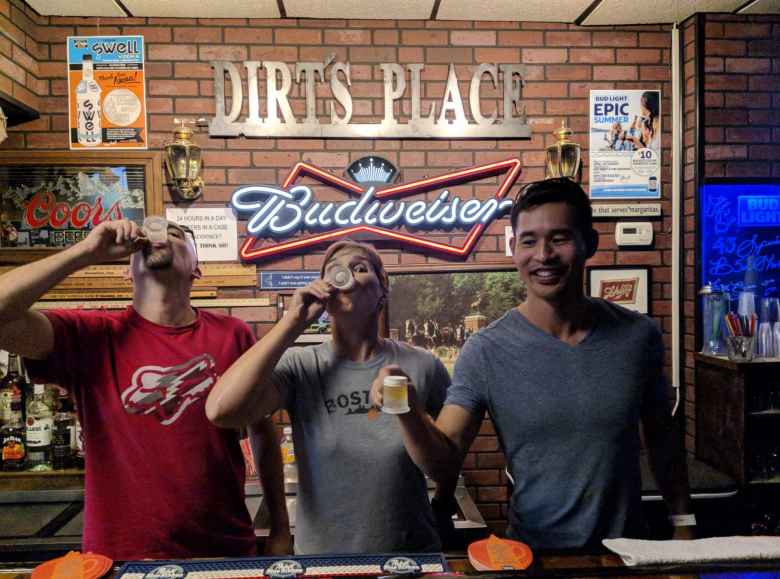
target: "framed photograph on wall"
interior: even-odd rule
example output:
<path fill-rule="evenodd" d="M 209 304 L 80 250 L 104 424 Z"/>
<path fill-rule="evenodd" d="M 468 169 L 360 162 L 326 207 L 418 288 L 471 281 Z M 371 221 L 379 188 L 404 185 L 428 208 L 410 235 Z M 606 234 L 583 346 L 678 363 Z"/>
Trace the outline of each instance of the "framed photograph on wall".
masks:
<path fill-rule="evenodd" d="M 588 267 L 587 284 L 590 297 L 598 297 L 644 314 L 649 314 L 649 301 L 650 267 L 633 267 L 613 266 L 611 267 Z"/>
<path fill-rule="evenodd" d="M 389 271 L 390 287 L 385 314 L 386 335 L 393 339 L 405 342 L 429 350 L 440 359 L 451 373 L 461 349 L 467 338 L 503 315 L 526 298 L 526 289 L 516 270 L 485 270 L 481 269 L 452 271 L 445 269 L 433 272 L 428 265 L 423 271 Z"/>
<path fill-rule="evenodd" d="M 104 221 L 125 218 L 141 223 L 146 215 L 163 213 L 162 180 L 162 160 L 159 152 L 85 153 L 55 152 L 9 152 L 0 155 L 0 263 L 23 263 L 33 261 L 74 244 L 84 238 L 92 228 Z"/>

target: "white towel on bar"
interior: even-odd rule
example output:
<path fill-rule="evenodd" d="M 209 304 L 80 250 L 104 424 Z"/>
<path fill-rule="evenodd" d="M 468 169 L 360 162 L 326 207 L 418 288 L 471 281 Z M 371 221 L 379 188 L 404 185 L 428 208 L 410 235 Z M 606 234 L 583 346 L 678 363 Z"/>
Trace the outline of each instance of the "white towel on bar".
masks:
<path fill-rule="evenodd" d="M 725 561 L 754 560 L 780 560 L 780 536 L 731 536 L 689 540 L 675 540 L 659 541 L 628 539 L 606 539 L 602 541 L 607 548 L 619 555 L 626 566 Z"/>

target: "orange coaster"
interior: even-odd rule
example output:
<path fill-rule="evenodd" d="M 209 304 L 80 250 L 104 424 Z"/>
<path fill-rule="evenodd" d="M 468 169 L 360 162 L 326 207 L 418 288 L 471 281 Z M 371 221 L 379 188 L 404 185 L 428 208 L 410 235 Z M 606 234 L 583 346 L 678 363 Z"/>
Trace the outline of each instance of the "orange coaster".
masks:
<path fill-rule="evenodd" d="M 75 551 L 71 551 L 67 555 L 40 564 L 32 571 L 32 579 L 98 579 L 111 569 L 113 561 L 105 556 L 89 552 L 85 554 Z"/>
<path fill-rule="evenodd" d="M 478 571 L 523 570 L 530 566 L 533 560 L 532 550 L 524 543 L 512 540 L 499 538 L 492 534 L 490 537 L 471 543 L 468 548 L 468 555 L 471 565 Z"/>

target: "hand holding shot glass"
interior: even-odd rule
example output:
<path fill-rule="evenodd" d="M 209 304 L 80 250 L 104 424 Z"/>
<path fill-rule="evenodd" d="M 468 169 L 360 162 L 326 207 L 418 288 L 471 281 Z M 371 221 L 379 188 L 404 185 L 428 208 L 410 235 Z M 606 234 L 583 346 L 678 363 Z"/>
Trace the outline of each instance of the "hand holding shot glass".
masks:
<path fill-rule="evenodd" d="M 333 266 L 329 267 L 325 275 L 325 280 L 328 282 L 340 291 L 347 291 L 353 288 L 355 284 L 354 276 L 349 268 L 340 264 L 334 264 Z"/>
<path fill-rule="evenodd" d="M 149 216 L 144 219 L 142 227 L 150 243 L 164 243 L 167 241 L 168 231 L 168 220 L 159 216 Z"/>

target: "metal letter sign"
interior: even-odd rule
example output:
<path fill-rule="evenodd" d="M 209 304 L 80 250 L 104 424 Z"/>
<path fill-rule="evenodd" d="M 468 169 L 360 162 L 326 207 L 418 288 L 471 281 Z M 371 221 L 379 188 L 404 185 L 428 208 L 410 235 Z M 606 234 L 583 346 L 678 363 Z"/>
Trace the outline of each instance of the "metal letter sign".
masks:
<path fill-rule="evenodd" d="M 294 66 L 294 75 L 285 63 L 276 61 L 244 61 L 240 70 L 236 64 L 226 61 L 211 61 L 214 72 L 215 115 L 209 123 L 209 134 L 213 137 L 245 136 L 250 137 L 327 138 L 379 138 L 512 139 L 531 138 L 531 128 L 527 123 L 525 107 L 520 106 L 525 67 L 518 64 L 479 64 L 471 76 L 468 100 L 468 114 L 461 95 L 455 67 L 450 63 L 447 83 L 439 102 L 422 112 L 421 72 L 425 66 L 419 62 L 402 66 L 396 63 L 379 64 L 384 80 L 384 116 L 380 123 L 352 123 L 353 103 L 351 92 L 350 63 L 334 62 L 333 56 L 325 62 L 299 62 Z M 298 86 L 293 90 L 293 83 L 299 84 L 306 100 L 305 117 L 296 119 L 288 98 L 290 94 L 298 94 Z M 496 93 L 485 100 L 499 101 L 502 105 L 484 115 L 481 104 L 483 81 Z M 247 114 L 243 122 L 239 121 L 244 101 L 244 87 L 240 71 L 245 69 Z M 317 118 L 317 99 L 325 99 L 326 119 Z M 266 85 L 262 103 L 259 86 L 262 68 Z M 226 93 L 226 76 L 231 89 Z M 411 87 L 407 96 L 407 76 Z M 322 91 L 317 84 L 330 87 Z"/>
<path fill-rule="evenodd" d="M 490 222 L 508 211 L 513 202 L 505 197 L 521 173 L 520 160 L 510 159 L 409 183 L 379 189 L 374 185 L 363 186 L 342 179 L 306 163 L 296 164 L 281 186 L 258 185 L 242 187 L 232 194 L 231 204 L 238 214 L 248 218 L 247 228 L 248 236 L 240 251 L 243 261 L 255 261 L 302 249 L 350 235 L 365 233 L 463 259 L 469 254 Z M 501 177 L 495 195 L 486 201 L 475 199 L 464 200 L 449 193 L 448 187 L 492 177 Z M 321 202 L 316 199 L 310 187 L 297 183 L 302 177 L 309 177 L 324 185 L 330 185 L 350 198 L 342 203 Z M 431 240 L 408 230 L 468 230 L 465 239 L 459 246 Z M 418 200 L 407 202 L 398 200 L 408 196 L 429 193 L 438 189 L 442 191 L 427 196 L 432 201 Z M 310 236 L 285 241 L 285 239 L 307 230 Z M 278 239 L 276 243 L 263 244 L 262 238 Z M 402 226 L 407 232 L 399 231 Z"/>

